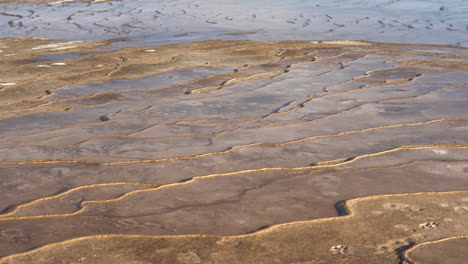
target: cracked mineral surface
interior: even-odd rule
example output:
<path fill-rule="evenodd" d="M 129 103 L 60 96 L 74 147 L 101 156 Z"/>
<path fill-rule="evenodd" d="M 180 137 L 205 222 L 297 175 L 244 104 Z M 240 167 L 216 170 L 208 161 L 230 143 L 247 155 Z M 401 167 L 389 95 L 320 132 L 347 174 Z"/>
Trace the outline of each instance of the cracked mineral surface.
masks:
<path fill-rule="evenodd" d="M 313 9 L 283 8 L 285 4 L 273 0 L 270 12 L 257 6 L 260 0 L 230 8 L 232 4 L 213 1 L 162 1 L 142 10 L 142 1 L 0 1 L 0 132 L 0 264 L 27 263 L 279 263 L 312 264 L 463 263 L 468 225 L 468 51 L 459 13 L 468 8 L 462 4 L 456 9 L 448 2 L 441 6 L 431 1 L 377 1 L 382 10 L 352 25 L 346 20 L 364 17 L 370 1 L 358 12 L 354 0 L 343 6 L 341 1 L 317 2 Z M 418 39 L 424 31 L 421 24 L 450 28 Z M 315 32 L 313 25 L 336 25 L 328 34 L 302 35 Z M 392 12 L 410 6 L 415 10 L 391 23 Z M 389 31 L 369 37 L 375 26 Z M 354 10 L 351 16 L 337 16 L 343 9 Z M 162 24 L 148 23 L 150 14 Z M 368 30 L 353 28 L 367 22 Z M 308 4 L 286 1 L 297 7 Z M 192 23 L 178 16 L 191 16 Z M 45 17 L 46 11 L 57 16 Z"/>

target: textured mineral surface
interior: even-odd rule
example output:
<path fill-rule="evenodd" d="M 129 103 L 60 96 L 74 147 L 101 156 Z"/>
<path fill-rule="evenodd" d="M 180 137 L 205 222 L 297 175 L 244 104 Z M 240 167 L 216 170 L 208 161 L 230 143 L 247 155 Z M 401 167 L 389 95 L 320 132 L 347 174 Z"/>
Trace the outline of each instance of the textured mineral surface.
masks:
<path fill-rule="evenodd" d="M 217 16 L 212 2 L 164 1 L 153 19 L 168 19 L 169 14 L 192 16 L 193 25 L 175 15 L 174 24 L 161 22 L 171 34 L 180 33 L 182 40 L 172 35 L 160 35 L 146 23 L 151 7 L 138 13 L 130 0 L 95 3 L 76 1 L 13 2 L 0 0 L 0 117 L 0 263 L 74 263 L 111 264 L 190 263 L 399 264 L 465 263 L 468 229 L 468 52 L 457 14 L 467 7 L 438 6 L 439 20 L 405 22 L 400 39 L 391 39 L 403 26 L 386 18 L 390 14 L 374 13 L 383 17 L 380 24 L 374 16 L 345 26 L 333 20 L 365 16 L 358 12 L 342 18 L 332 13 L 308 19 L 307 14 L 283 21 L 287 28 L 274 24 L 297 12 L 292 8 L 283 12 L 284 18 L 274 15 L 281 3 L 272 0 L 271 16 L 267 18 L 263 9 L 255 9 L 255 16 L 241 11 L 249 6 L 241 5 Z M 390 30 L 375 35 L 380 42 L 358 41 L 356 35 L 340 33 L 366 21 L 370 24 Z M 430 44 L 415 44 L 421 23 L 447 27 L 442 34 L 427 35 Z M 336 24 L 329 37 L 308 35 L 297 41 L 303 32 L 313 32 L 310 23 L 329 19 L 320 25 Z M 403 3 L 378 1 L 381 6 L 397 9 L 405 7 Z M 431 12 L 420 14 L 418 10 L 409 17 L 434 16 Z M 128 22 L 125 26 L 114 21 L 117 17 Z M 125 32 L 118 35 L 109 24 Z M 46 10 L 58 16 L 43 17 Z M 334 9 L 320 3 L 316 8 Z M 204 5 L 203 13 L 193 11 Z M 186 33 L 193 27 L 200 32 Z M 63 31 L 63 38 L 53 37 Z M 201 17 L 206 28 L 199 25 Z"/>

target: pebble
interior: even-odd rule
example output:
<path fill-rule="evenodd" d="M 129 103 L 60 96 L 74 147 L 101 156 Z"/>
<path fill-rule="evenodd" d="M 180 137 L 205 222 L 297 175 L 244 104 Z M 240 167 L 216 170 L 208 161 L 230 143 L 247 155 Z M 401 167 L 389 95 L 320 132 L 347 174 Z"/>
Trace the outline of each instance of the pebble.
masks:
<path fill-rule="evenodd" d="M 63 66 L 68 64 L 61 62 L 57 62 L 55 63 L 51 63 L 52 66 Z"/>
<path fill-rule="evenodd" d="M 154 49 L 148 49 L 143 52 L 145 52 L 149 53 L 157 51 Z"/>

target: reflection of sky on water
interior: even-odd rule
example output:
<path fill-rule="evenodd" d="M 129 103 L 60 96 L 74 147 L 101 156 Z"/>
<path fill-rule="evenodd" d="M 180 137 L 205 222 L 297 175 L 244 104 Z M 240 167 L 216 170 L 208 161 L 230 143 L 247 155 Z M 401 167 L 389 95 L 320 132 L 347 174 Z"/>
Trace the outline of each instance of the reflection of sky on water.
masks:
<path fill-rule="evenodd" d="M 330 1 L 320 0 L 316 1 L 294 0 L 281 1 L 277 0 L 236 1 L 207 0 L 203 1 L 194 1 L 129 0 L 96 4 L 76 3 L 67 3 L 50 6 L 42 4 L 3 4 L 0 8 L 0 37 L 45 37 L 70 40 L 75 39 L 105 39 L 123 37 L 135 38 L 140 43 L 159 41 L 168 42 L 186 42 L 204 39 L 241 39 L 264 40 L 293 39 L 349 39 L 390 42 L 446 44 L 468 46 L 468 2 L 460 0 L 456 1 L 399 1 L 395 0 L 365 1 L 360 0 L 348 1 L 338 0 Z"/>
<path fill-rule="evenodd" d="M 70 59 L 79 58 L 83 56 L 82 54 L 55 54 L 53 55 L 49 55 L 41 57 L 34 59 L 34 61 L 40 62 L 44 62 L 58 60 L 63 60 Z"/>

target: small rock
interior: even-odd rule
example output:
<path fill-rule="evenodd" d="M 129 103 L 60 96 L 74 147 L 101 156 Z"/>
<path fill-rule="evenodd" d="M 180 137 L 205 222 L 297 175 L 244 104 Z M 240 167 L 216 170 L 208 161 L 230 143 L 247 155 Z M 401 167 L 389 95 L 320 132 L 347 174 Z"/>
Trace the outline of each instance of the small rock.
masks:
<path fill-rule="evenodd" d="M 145 52 L 149 53 L 156 52 L 156 50 L 154 49 L 148 49 L 143 52 Z"/>
<path fill-rule="evenodd" d="M 419 227 L 423 229 L 432 229 L 436 228 L 439 224 L 440 223 L 434 222 L 425 222 L 427 223 L 420 224 Z"/>
<path fill-rule="evenodd" d="M 66 63 L 62 62 L 55 62 L 57 63 L 52 63 L 49 65 L 56 66 L 61 66 L 68 65 Z"/>
<path fill-rule="evenodd" d="M 346 254 L 348 251 L 348 247 L 346 246 L 340 245 L 336 245 L 338 246 L 334 246 L 330 248 L 330 251 L 334 254 Z"/>
<path fill-rule="evenodd" d="M 104 115 L 102 116 L 100 116 L 99 119 L 104 122 L 105 121 L 109 121 L 110 119 L 108 116 Z"/>

